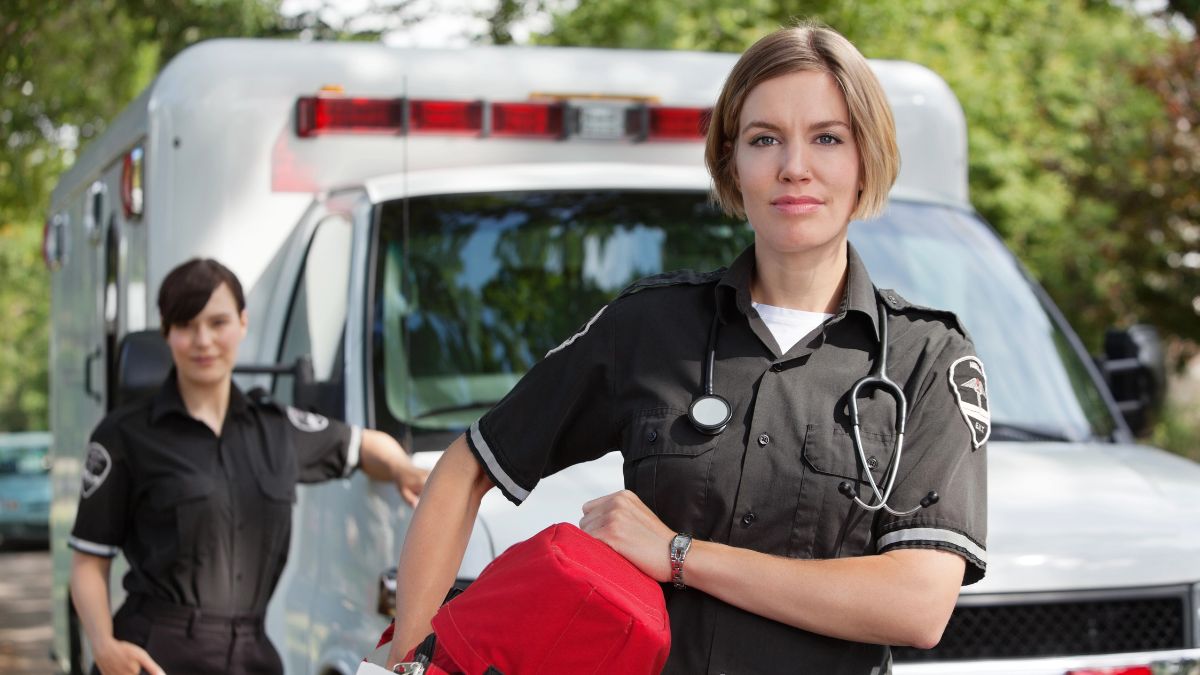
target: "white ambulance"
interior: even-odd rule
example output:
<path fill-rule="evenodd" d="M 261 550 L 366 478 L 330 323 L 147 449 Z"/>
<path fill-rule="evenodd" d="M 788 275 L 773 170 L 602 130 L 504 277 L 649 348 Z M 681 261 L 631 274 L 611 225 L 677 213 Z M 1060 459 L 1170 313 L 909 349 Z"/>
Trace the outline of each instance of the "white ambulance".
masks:
<path fill-rule="evenodd" d="M 709 203 L 702 159 L 702 122 L 735 58 L 725 54 L 536 48 L 394 49 L 380 45 L 218 40 L 197 45 L 178 56 L 82 156 L 54 190 L 45 236 L 46 261 L 53 271 L 52 352 L 54 659 L 63 671 L 79 672 L 90 660 L 69 606 L 67 537 L 76 510 L 82 452 L 91 428 L 120 399 L 153 379 L 134 344 L 118 359 L 123 339 L 158 325 L 154 297 L 165 272 L 191 256 L 213 256 L 228 264 L 247 286 L 251 328 L 240 361 L 303 374 L 239 375 L 241 385 L 271 387 L 277 397 L 395 435 L 424 465 L 514 384 L 524 371 L 633 279 L 672 268 L 712 268 L 728 262 L 752 239 L 746 225 L 719 215 Z M 874 62 L 896 114 L 904 167 L 883 219 L 852 226 L 852 238 L 880 286 L 896 288 L 913 302 L 955 310 L 972 332 L 989 372 L 992 395 L 989 568 L 985 581 L 966 589 L 940 647 L 928 652 L 896 649 L 896 672 L 1149 673 L 1167 665 L 1195 668 L 1200 642 L 1200 465 L 1134 443 L 1125 416 L 1139 423 L 1161 391 L 1161 359 L 1152 330 L 1114 331 L 1107 357 L 1093 362 L 1060 314 L 973 210 L 968 199 L 965 123 L 959 104 L 942 79 L 914 63 Z M 388 620 L 395 563 L 410 514 L 390 487 L 359 476 L 300 490 L 289 563 L 268 613 L 268 629 L 291 674 L 351 673 Z M 577 521 L 582 501 L 621 487 L 620 457 L 614 454 L 546 480 L 519 510 L 495 493 L 487 496 L 459 577 L 466 584 L 500 551 L 555 521 Z"/>

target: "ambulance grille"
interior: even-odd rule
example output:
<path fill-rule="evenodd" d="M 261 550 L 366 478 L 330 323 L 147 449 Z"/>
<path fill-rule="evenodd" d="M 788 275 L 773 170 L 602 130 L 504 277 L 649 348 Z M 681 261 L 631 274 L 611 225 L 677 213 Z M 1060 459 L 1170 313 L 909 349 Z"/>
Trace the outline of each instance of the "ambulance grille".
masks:
<path fill-rule="evenodd" d="M 1192 646 L 1191 601 L 1188 588 L 1142 590 L 1139 595 L 1100 593 L 1062 597 L 1058 595 L 961 597 L 940 643 L 934 649 L 893 648 L 894 662 L 903 663 L 1088 655 L 1188 648 Z"/>

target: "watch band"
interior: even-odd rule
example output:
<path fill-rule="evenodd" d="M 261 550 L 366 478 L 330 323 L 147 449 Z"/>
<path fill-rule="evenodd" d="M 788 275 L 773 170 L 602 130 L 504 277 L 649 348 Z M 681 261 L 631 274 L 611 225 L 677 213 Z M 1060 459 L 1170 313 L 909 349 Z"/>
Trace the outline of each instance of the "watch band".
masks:
<path fill-rule="evenodd" d="M 669 556 L 671 568 L 671 580 L 675 588 L 680 589 L 686 588 L 683 579 L 683 567 L 686 556 L 690 549 L 693 539 L 692 535 L 684 533 L 677 533 L 671 541 L 669 549 Z"/>

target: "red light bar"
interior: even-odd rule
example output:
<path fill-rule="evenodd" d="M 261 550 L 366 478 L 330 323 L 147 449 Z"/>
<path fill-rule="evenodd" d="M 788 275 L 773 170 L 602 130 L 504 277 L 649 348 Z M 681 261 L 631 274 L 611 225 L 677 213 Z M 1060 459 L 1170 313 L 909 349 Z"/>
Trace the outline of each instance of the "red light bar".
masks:
<path fill-rule="evenodd" d="M 408 130 L 413 133 L 446 133 L 481 134 L 483 129 L 483 103 L 478 101 L 457 101 L 411 100 L 409 104 L 409 121 Z"/>
<path fill-rule="evenodd" d="M 516 137 L 561 138 L 564 132 L 564 105 L 556 103 L 551 104 L 541 103 L 493 103 L 491 107 L 492 119 L 491 134 L 495 136 Z"/>
<path fill-rule="evenodd" d="M 304 138 L 333 132 L 351 133 L 396 134 L 403 130 L 403 99 L 378 99 L 323 97 L 302 97 L 297 100 L 296 111 L 296 132 L 299 137 Z"/>
<path fill-rule="evenodd" d="M 647 109 L 648 115 L 648 123 L 645 135 L 645 140 L 693 140 L 706 138 L 711 109 L 700 108 L 652 107 Z"/>
<path fill-rule="evenodd" d="M 1068 671 L 1063 675 L 1153 675 L 1153 671 L 1151 667 L 1147 665 L 1139 665 L 1135 666 L 1130 666 L 1108 667 L 1076 669 Z"/>

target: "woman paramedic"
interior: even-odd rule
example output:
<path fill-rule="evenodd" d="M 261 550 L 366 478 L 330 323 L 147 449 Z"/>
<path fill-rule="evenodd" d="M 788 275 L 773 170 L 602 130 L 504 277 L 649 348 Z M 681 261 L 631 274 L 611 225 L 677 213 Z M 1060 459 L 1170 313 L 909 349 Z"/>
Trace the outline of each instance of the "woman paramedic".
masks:
<path fill-rule="evenodd" d="M 162 327 L 175 366 L 157 394 L 107 415 L 95 429 L 89 445 L 78 512 L 70 543 L 75 550 L 71 579 L 73 601 L 92 648 L 96 669 L 105 675 L 148 673 L 282 673 L 281 659 L 264 633 L 263 615 L 287 557 L 295 485 L 347 476 L 359 465 L 371 478 L 394 481 L 406 501 L 415 503 L 426 476 L 389 435 L 352 426 L 275 403 L 259 390 L 246 396 L 231 381 L 238 346 L 247 333 L 247 317 L 242 289 L 233 272 L 212 259 L 194 259 L 173 269 L 164 280 L 158 298 Z M 109 562 L 121 550 L 131 566 L 123 584 L 129 596 L 113 618 L 109 614 Z"/>
<path fill-rule="evenodd" d="M 774 32 L 751 47 L 735 65 L 714 108 L 705 154 L 720 205 L 750 221 L 755 242 L 724 271 L 665 274 L 635 283 L 526 374 L 512 392 L 451 445 L 431 475 L 400 558 L 396 632 L 389 663 L 395 663 L 430 631 L 430 620 L 454 578 L 483 493 L 495 486 L 519 504 L 543 477 L 617 448 L 623 453 L 626 490 L 585 503 L 580 525 L 665 586 L 673 646 L 664 673 L 881 673 L 890 670 L 890 645 L 932 646 L 939 641 L 962 585 L 978 581 L 985 570 L 985 443 L 989 432 L 984 371 L 963 328 L 951 313 L 912 306 L 894 292 L 877 290 L 847 237 L 848 222 L 881 212 L 899 165 L 893 119 L 883 91 L 864 58 L 846 39 L 826 27 L 803 25 Z"/>

